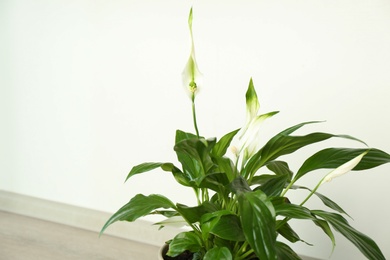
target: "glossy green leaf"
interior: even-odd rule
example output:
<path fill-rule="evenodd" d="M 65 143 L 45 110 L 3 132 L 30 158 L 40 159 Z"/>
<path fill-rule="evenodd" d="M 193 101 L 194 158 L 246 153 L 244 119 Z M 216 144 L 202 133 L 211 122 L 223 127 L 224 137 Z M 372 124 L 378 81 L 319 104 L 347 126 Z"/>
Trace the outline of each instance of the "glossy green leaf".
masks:
<path fill-rule="evenodd" d="M 165 163 L 157 162 L 146 162 L 133 167 L 126 178 L 125 182 L 126 181 L 131 177 L 137 174 L 153 170 L 157 168 L 158 168 L 164 164 Z"/>
<path fill-rule="evenodd" d="M 346 135 L 335 135 L 327 133 L 322 133 L 318 132 L 309 134 L 304 136 L 291 136 L 290 134 L 306 124 L 317 123 L 316 120 L 312 122 L 307 122 L 296 125 L 285 130 L 281 132 L 272 138 L 249 160 L 245 169 L 244 176 L 249 176 L 253 174 L 268 162 L 274 160 L 280 156 L 292 153 L 305 146 L 326 140 L 332 137 L 337 137 L 349 139 L 361 142 L 361 141 L 353 137 Z"/>
<path fill-rule="evenodd" d="M 327 169 L 331 169 L 336 168 L 358 156 L 368 150 L 364 148 L 362 149 L 344 148 L 327 148 L 316 153 L 307 159 L 302 165 L 293 180 L 296 181 L 307 173 L 314 170 L 326 168 Z M 362 159 L 359 163 L 353 170 L 363 170 L 373 168 L 385 163 L 390 163 L 390 155 L 380 150 L 371 148 L 368 152 Z"/>
<path fill-rule="evenodd" d="M 191 252 L 196 252 L 202 249 L 203 245 L 201 238 L 192 231 L 188 231 L 190 232 L 184 232 L 180 233 L 173 238 L 169 245 L 169 249 L 167 253 L 168 256 L 174 257 L 182 253 L 187 250 Z"/>
<path fill-rule="evenodd" d="M 310 210 L 305 207 L 299 205 L 287 203 L 279 203 L 275 204 L 274 202 L 274 206 L 276 214 L 278 217 L 280 215 L 285 217 L 297 219 L 314 219 L 313 215 L 312 215 Z"/>
<path fill-rule="evenodd" d="M 184 140 L 193 139 L 197 139 L 198 137 L 194 134 L 186 132 L 180 130 L 176 130 L 175 140 L 175 144 L 176 144 Z"/>
<path fill-rule="evenodd" d="M 309 144 L 320 141 L 330 138 L 330 136 L 321 136 L 316 139 L 311 136 L 306 137 L 298 136 L 290 136 L 290 134 L 306 124 L 317 123 L 316 121 L 298 124 L 283 131 L 276 135 L 267 142 L 258 152 L 254 154 L 248 162 L 244 170 L 245 172 L 245 176 L 248 176 L 254 173 L 266 163 L 275 159 L 282 155 L 288 154 L 293 152 L 302 147 Z"/>
<path fill-rule="evenodd" d="M 228 178 L 225 173 L 221 173 L 217 172 L 219 173 L 212 173 L 205 176 L 204 177 L 199 185 L 200 188 L 207 188 L 215 191 L 218 192 L 224 193 L 223 191 L 227 188 L 224 186 L 229 184 L 229 182 Z"/>
<path fill-rule="evenodd" d="M 126 204 L 110 217 L 110 219 L 106 222 L 100 233 L 101 235 L 107 227 L 113 223 L 117 221 L 127 221 L 131 222 L 143 216 L 150 214 L 153 210 L 161 208 L 171 208 L 176 209 L 175 205 L 167 198 L 161 195 L 157 195 L 153 194 L 148 196 L 146 196 L 139 194 L 134 197 Z"/>
<path fill-rule="evenodd" d="M 192 223 L 199 222 L 204 214 L 213 212 L 218 210 L 215 205 L 207 201 L 202 204 L 198 206 L 193 207 L 189 207 L 185 205 L 181 204 L 177 204 L 176 207 L 178 212 L 190 223 Z"/>
<path fill-rule="evenodd" d="M 188 139 L 180 141 L 176 144 L 174 148 L 177 154 L 178 158 L 182 165 L 185 173 L 191 180 L 196 182 L 198 185 L 202 178 L 202 177 L 209 173 L 214 166 L 214 164 L 210 156 L 210 151 L 213 147 L 215 143 L 215 139 L 211 140 L 199 139 Z"/>
<path fill-rule="evenodd" d="M 323 219 L 329 223 L 334 229 L 340 233 L 346 238 L 352 242 L 368 259 L 375 260 L 385 260 L 385 258 L 381 251 L 375 242 L 370 238 L 364 234 L 351 227 L 345 218 L 338 214 L 319 210 L 312 210 L 312 213 Z"/>
<path fill-rule="evenodd" d="M 239 130 L 240 129 L 237 129 L 225 135 L 217 142 L 212 151 L 212 154 L 217 157 L 221 157 L 224 156 L 232 140 Z"/>
<path fill-rule="evenodd" d="M 345 214 L 349 216 L 347 212 L 343 209 L 335 202 L 326 196 L 318 192 L 313 193 L 324 203 L 324 205 L 340 213 L 341 213 Z M 293 185 L 291 188 L 294 189 L 303 189 L 307 190 L 311 192 L 312 190 L 306 187 L 302 186 Z"/>
<path fill-rule="evenodd" d="M 232 192 L 239 195 L 240 194 L 245 192 L 249 192 L 252 191 L 247 182 L 242 176 L 238 177 L 231 182 L 230 185 L 229 185 Z"/>
<path fill-rule="evenodd" d="M 231 215 L 232 213 L 231 211 L 227 210 L 220 210 L 209 213 L 203 214 L 201 218 L 200 223 L 202 234 L 203 239 L 206 241 L 207 241 L 210 233 L 213 228 L 222 216 L 227 215 Z"/>
<path fill-rule="evenodd" d="M 233 258 L 231 253 L 229 249 L 225 247 L 215 247 L 209 250 L 208 250 L 203 259 L 204 260 L 232 260 Z"/>
<path fill-rule="evenodd" d="M 294 243 L 301 240 L 299 236 L 291 227 L 287 222 L 286 222 L 282 224 L 277 230 L 278 233 L 289 241 L 293 243 Z M 277 225 L 283 222 L 281 221 L 283 220 L 278 220 L 277 223 Z"/>
<path fill-rule="evenodd" d="M 327 236 L 328 236 L 332 243 L 332 253 L 336 245 L 336 243 L 334 235 L 327 221 L 320 219 L 315 218 L 317 219 L 313 220 L 316 225 L 322 229 Z"/>
<path fill-rule="evenodd" d="M 252 178 L 250 183 L 251 187 L 253 185 L 262 185 L 271 180 L 277 177 L 276 175 L 272 174 L 260 174 L 262 175 L 257 175 Z"/>
<path fill-rule="evenodd" d="M 268 163 L 267 162 L 266 167 L 277 175 L 285 175 L 285 173 L 288 177 L 288 180 L 291 180 L 293 175 L 293 173 L 289 168 L 288 164 L 286 162 L 282 161 L 272 161 Z"/>
<path fill-rule="evenodd" d="M 340 213 L 341 213 L 345 214 L 349 216 L 338 204 L 330 199 L 324 195 L 320 193 L 316 192 L 315 191 L 315 195 L 319 198 L 320 198 L 323 203 L 328 207 Z"/>
<path fill-rule="evenodd" d="M 269 201 L 264 193 L 260 191 L 256 191 L 254 192 L 246 192 L 239 194 L 240 217 L 245 236 L 252 249 L 260 259 L 264 259 L 275 260 L 277 256 L 276 255 L 275 242 L 276 244 L 275 219 L 274 212 L 272 204 Z"/>
<path fill-rule="evenodd" d="M 241 226 L 240 220 L 238 216 L 231 214 L 229 215 L 225 215 L 221 216 L 211 229 L 210 232 L 211 233 L 223 239 L 229 240 L 232 241 L 243 241 L 245 240 L 245 236 Z"/>
<path fill-rule="evenodd" d="M 229 181 L 230 182 L 231 181 L 239 175 L 235 165 L 234 164 L 229 158 L 224 157 L 220 157 L 218 158 L 213 158 L 213 160 L 215 164 L 215 171 L 217 172 L 224 173 Z"/>
<path fill-rule="evenodd" d="M 263 191 L 268 197 L 271 197 L 280 196 L 288 181 L 289 176 L 287 174 L 283 175 L 274 175 L 273 178 L 269 178 L 267 181 L 257 188 L 255 190 L 259 189 Z"/>
<path fill-rule="evenodd" d="M 301 260 L 301 259 L 289 246 L 284 243 L 277 241 L 276 244 L 277 259 L 286 260 Z"/>

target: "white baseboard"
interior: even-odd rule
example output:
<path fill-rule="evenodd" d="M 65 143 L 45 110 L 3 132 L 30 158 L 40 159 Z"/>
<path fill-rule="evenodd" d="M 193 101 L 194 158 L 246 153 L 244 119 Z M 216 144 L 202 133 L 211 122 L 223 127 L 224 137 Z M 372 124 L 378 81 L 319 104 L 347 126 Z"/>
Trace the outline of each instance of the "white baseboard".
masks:
<path fill-rule="evenodd" d="M 14 213 L 53 222 L 67 225 L 95 232 L 99 232 L 105 223 L 112 214 L 108 213 L 79 207 L 37 198 L 10 192 L 0 190 L 0 210 Z M 103 235 L 111 235 L 139 242 L 156 246 L 161 246 L 166 241 L 173 238 L 176 234 L 180 232 L 180 229 L 171 228 L 167 227 L 158 231 L 158 227 L 147 221 L 139 220 L 133 222 L 118 222 L 107 228 Z"/>

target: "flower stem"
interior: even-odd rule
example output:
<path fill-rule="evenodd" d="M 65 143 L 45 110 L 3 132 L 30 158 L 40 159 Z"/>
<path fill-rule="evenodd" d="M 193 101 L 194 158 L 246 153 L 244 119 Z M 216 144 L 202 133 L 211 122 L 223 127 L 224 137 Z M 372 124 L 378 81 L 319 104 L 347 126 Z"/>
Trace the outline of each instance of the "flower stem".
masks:
<path fill-rule="evenodd" d="M 193 92 L 192 97 L 192 110 L 193 120 L 194 126 L 196 133 L 197 137 L 199 138 L 199 133 L 197 123 L 196 115 L 195 100 L 195 95 Z"/>

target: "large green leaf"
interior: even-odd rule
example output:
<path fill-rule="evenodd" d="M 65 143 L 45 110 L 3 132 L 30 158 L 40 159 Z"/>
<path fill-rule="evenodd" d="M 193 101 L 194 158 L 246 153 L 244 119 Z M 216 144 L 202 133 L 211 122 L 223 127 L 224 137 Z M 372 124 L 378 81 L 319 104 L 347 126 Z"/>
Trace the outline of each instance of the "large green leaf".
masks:
<path fill-rule="evenodd" d="M 357 141 L 361 141 L 353 137 L 346 135 L 335 135 L 327 133 L 313 133 L 303 136 L 291 136 L 290 134 L 306 124 L 318 123 L 316 120 L 311 122 L 306 122 L 296 125 L 285 130 L 281 132 L 269 140 L 248 162 L 244 169 L 244 176 L 250 176 L 254 174 L 257 170 L 263 166 L 268 162 L 273 160 L 283 155 L 290 154 L 303 147 L 308 145 L 326 140 L 332 137 L 338 137 L 350 139 Z"/>
<path fill-rule="evenodd" d="M 137 174 L 145 172 L 150 171 L 157 168 L 162 166 L 165 163 L 157 162 L 148 162 L 144 163 L 134 166 L 131 170 L 126 178 L 126 181 L 131 177 Z"/>
<path fill-rule="evenodd" d="M 137 174 L 153 170 L 159 167 L 163 170 L 166 171 L 171 172 L 178 183 L 185 186 L 191 186 L 191 184 L 190 179 L 185 176 L 181 170 L 171 163 L 151 162 L 147 162 L 135 166 L 132 168 L 125 180 L 126 181 L 131 177 Z"/>
<path fill-rule="evenodd" d="M 195 181 L 198 185 L 202 178 L 202 177 L 209 173 L 214 166 L 214 164 L 210 156 L 210 151 L 213 147 L 215 143 L 215 139 L 210 140 L 200 139 L 189 139 L 183 140 L 177 143 L 174 148 L 177 154 L 178 158 L 182 165 L 184 170 L 185 174 L 190 177 L 192 181 Z"/>
<path fill-rule="evenodd" d="M 174 257 L 182 253 L 187 250 L 191 252 L 197 252 L 201 250 L 203 246 L 202 240 L 201 239 L 195 232 L 191 231 L 187 232 L 183 232 L 176 235 L 169 245 L 169 249 L 167 253 L 168 256 Z"/>
<path fill-rule="evenodd" d="M 160 208 L 165 208 L 165 209 L 169 208 L 176 209 L 175 205 L 167 198 L 161 195 L 154 194 L 147 196 L 141 195 L 143 194 L 139 194 L 134 197 L 126 204 L 110 217 L 101 230 L 100 234 L 102 234 L 107 227 L 113 223 L 117 221 L 127 221 L 131 222 L 141 217 L 150 214 L 154 210 Z"/>
<path fill-rule="evenodd" d="M 237 129 L 223 136 L 216 144 L 212 150 L 212 154 L 217 157 L 221 157 L 224 156 L 232 140 L 239 130 L 240 129 Z"/>
<path fill-rule="evenodd" d="M 285 187 L 289 177 L 287 174 L 283 174 L 285 175 L 274 175 L 273 178 L 270 178 L 260 186 L 254 190 L 260 189 L 269 197 L 280 196 L 281 193 Z"/>
<path fill-rule="evenodd" d="M 207 252 L 204 257 L 203 260 L 232 260 L 233 258 L 231 253 L 229 249 L 225 247 L 215 247 L 207 251 Z"/>
<path fill-rule="evenodd" d="M 189 207 L 185 205 L 179 204 L 176 205 L 176 208 L 179 213 L 190 223 L 192 223 L 199 222 L 204 214 L 216 211 L 217 209 L 215 205 L 207 201 L 202 204 L 198 206 L 193 207 Z"/>
<path fill-rule="evenodd" d="M 289 168 L 288 164 L 286 162 L 282 161 L 272 161 L 268 163 L 267 163 L 266 167 L 277 175 L 283 175 L 287 174 L 289 180 L 291 180 L 293 175 L 293 173 Z"/>
<path fill-rule="evenodd" d="M 278 220 L 277 222 L 277 226 L 279 224 L 280 226 L 277 231 L 277 232 L 289 241 L 293 243 L 294 243 L 301 240 L 299 236 L 291 227 L 287 222 L 282 223 L 282 220 Z M 283 224 L 280 224 L 281 223 Z"/>
<path fill-rule="evenodd" d="M 229 215 L 225 215 L 221 216 L 211 229 L 210 232 L 211 233 L 221 238 L 232 241 L 243 241 L 245 240 L 245 236 L 241 226 L 240 220 L 238 216 L 236 215 L 231 214 Z"/>
<path fill-rule="evenodd" d="M 207 188 L 215 191 L 219 193 L 223 193 L 223 191 L 227 188 L 224 186 L 229 184 L 229 182 L 228 178 L 225 173 L 221 173 L 219 172 L 217 173 L 212 173 L 205 176 L 204 177 L 199 185 L 200 188 Z"/>
<path fill-rule="evenodd" d="M 235 165 L 234 164 L 229 158 L 223 157 L 216 157 L 218 158 L 213 158 L 213 160 L 215 163 L 216 168 L 215 169 L 216 172 L 220 172 L 225 174 L 229 181 L 231 181 L 239 175 Z"/>
<path fill-rule="evenodd" d="M 345 218 L 338 214 L 319 210 L 312 210 L 312 213 L 323 219 L 329 223 L 335 230 L 339 232 L 345 237 L 353 243 L 366 257 L 371 260 L 385 260 L 385 258 L 381 251 L 375 242 L 370 238 L 364 234 L 351 227 Z"/>
<path fill-rule="evenodd" d="M 277 241 L 276 244 L 276 250 L 278 259 L 285 260 L 301 260 L 301 259 L 289 246 L 284 243 Z"/>
<path fill-rule="evenodd" d="M 314 216 L 312 215 L 310 210 L 305 207 L 299 205 L 287 203 L 274 203 L 274 206 L 276 214 L 278 217 L 280 215 L 285 217 L 299 219 L 314 219 Z"/>
<path fill-rule="evenodd" d="M 324 232 L 330 239 L 332 243 L 332 251 L 333 251 L 336 245 L 335 238 L 333 233 L 327 221 L 320 219 L 315 218 L 317 219 L 313 220 L 316 225 L 321 228 Z"/>
<path fill-rule="evenodd" d="M 316 153 L 307 159 L 302 165 L 293 180 L 296 181 L 307 173 L 311 171 L 324 168 L 329 169 L 336 168 L 358 156 L 368 150 L 365 148 L 361 149 L 347 148 L 328 148 L 320 151 Z M 359 163 L 353 170 L 363 170 L 373 168 L 385 163 L 390 163 L 390 155 L 380 150 L 371 148 L 369 149 L 367 154 L 363 157 Z"/>
<path fill-rule="evenodd" d="M 346 212 L 335 202 L 326 196 L 318 192 L 313 193 L 324 203 L 324 205 L 340 213 L 341 213 L 345 214 L 349 216 L 347 212 Z M 302 186 L 293 185 L 291 188 L 294 189 L 303 189 L 307 190 L 311 192 L 312 190 L 306 187 Z"/>
<path fill-rule="evenodd" d="M 176 130 L 175 140 L 175 144 L 183 140 L 192 139 L 194 139 L 199 138 L 194 134 L 190 133 L 179 130 Z"/>
<path fill-rule="evenodd" d="M 252 192 L 244 192 L 239 194 L 239 203 L 241 222 L 245 236 L 249 244 L 259 258 L 263 259 L 273 260 L 277 259 L 275 245 L 276 241 L 275 220 L 274 210 L 272 205 L 265 194 L 259 190 Z"/>

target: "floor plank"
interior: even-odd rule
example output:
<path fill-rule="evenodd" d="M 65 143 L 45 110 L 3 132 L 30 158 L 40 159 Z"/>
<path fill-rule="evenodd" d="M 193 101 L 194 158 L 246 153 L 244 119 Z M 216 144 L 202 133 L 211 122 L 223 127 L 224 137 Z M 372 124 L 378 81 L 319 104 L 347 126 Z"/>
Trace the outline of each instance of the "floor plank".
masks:
<path fill-rule="evenodd" d="M 106 235 L 99 237 L 97 233 L 55 223 L 6 212 L 0 210 L 0 259 L 5 260 L 40 260 L 51 259 L 55 260 L 76 259 L 84 260 L 103 259 L 153 260 L 157 258 L 158 247 L 147 245 L 124 239 Z"/>

